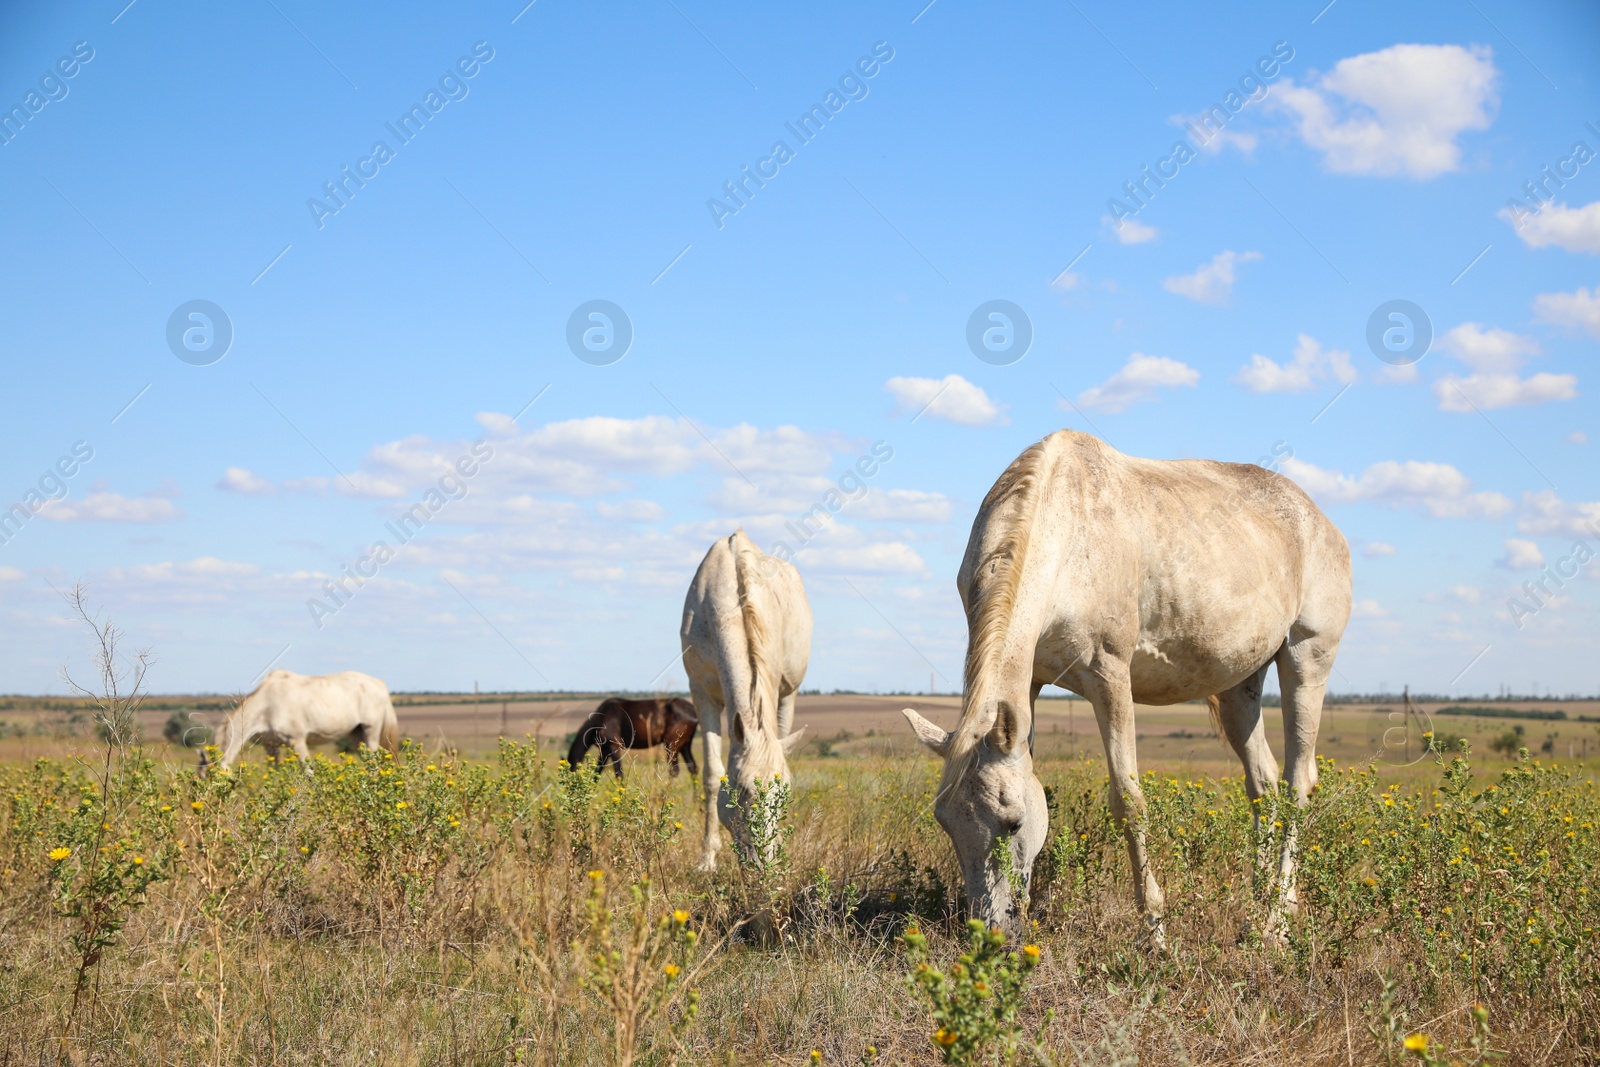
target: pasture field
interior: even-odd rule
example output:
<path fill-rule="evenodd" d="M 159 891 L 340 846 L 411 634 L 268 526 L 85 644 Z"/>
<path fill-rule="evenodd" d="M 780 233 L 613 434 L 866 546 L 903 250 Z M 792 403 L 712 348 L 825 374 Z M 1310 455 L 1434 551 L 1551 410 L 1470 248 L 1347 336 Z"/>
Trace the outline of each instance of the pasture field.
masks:
<path fill-rule="evenodd" d="M 26 729 L 27 709 L 0 710 L 13 726 L 0 744 L 0 1064 L 743 1064 L 1007 1062 L 1026 1064 L 1351 1064 L 1423 1062 L 1562 1064 L 1600 1061 L 1595 754 L 1594 707 L 1565 702 L 1569 721 L 1433 716 L 1434 733 L 1467 736 L 1472 755 L 1409 753 L 1368 764 L 1373 707 L 1329 708 L 1324 719 L 1322 783 L 1307 813 L 1269 801 L 1258 832 L 1236 763 L 1213 737 L 1203 707 L 1139 709 L 1150 840 L 1167 897 L 1168 954 L 1140 946 L 1125 849 L 1106 811 L 1103 762 L 1086 705 L 1042 701 L 1038 763 L 1052 803 L 1051 838 L 1035 872 L 1031 928 L 1023 944 L 970 946 L 952 851 L 930 812 L 940 767 L 913 743 L 896 709 L 909 704 L 948 724 L 954 698 L 814 697 L 800 699 L 797 722 L 809 725 L 773 870 L 740 871 L 726 839 L 718 872 L 694 871 L 702 809 L 687 774 L 670 780 L 660 759 L 630 756 L 625 782 L 559 769 L 562 735 L 595 700 L 505 702 L 509 740 L 499 740 L 501 702 L 396 703 L 408 742 L 399 755 L 318 753 L 315 770 L 268 763 L 257 748 L 236 774 L 195 778 L 191 753 L 155 741 L 129 751 Z M 1252 874 L 1252 858 L 1297 824 L 1303 851 L 1300 907 L 1282 947 L 1262 942 L 1265 883 Z M 1512 725 L 1522 725 L 1532 757 L 1488 750 Z M 158 737 L 165 710 L 147 707 L 146 737 Z"/>

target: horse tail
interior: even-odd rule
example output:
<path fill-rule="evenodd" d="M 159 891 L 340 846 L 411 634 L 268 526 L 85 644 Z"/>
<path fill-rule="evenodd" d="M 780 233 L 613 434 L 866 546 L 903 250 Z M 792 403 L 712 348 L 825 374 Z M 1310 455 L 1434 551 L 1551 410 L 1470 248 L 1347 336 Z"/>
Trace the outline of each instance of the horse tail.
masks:
<path fill-rule="evenodd" d="M 380 732 L 379 742 L 382 747 L 391 753 L 397 754 L 399 750 L 399 731 L 397 717 L 393 707 L 392 701 L 386 694 L 384 702 L 384 717 Z"/>
<path fill-rule="evenodd" d="M 740 528 L 730 540 L 733 551 L 739 600 L 751 674 L 749 705 L 764 736 L 776 728 L 779 675 L 771 633 L 762 610 L 769 600 L 769 591 L 761 571 L 762 554 Z"/>
<path fill-rule="evenodd" d="M 1220 696 L 1213 694 L 1206 698 L 1207 707 L 1210 720 L 1219 738 L 1226 738 L 1221 719 L 1220 708 Z"/>

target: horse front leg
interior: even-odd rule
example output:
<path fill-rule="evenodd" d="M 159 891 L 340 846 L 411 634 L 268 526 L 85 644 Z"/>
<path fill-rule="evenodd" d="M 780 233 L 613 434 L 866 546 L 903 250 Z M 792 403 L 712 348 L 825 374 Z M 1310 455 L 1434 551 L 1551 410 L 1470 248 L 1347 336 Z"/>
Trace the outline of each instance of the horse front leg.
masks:
<path fill-rule="evenodd" d="M 1164 895 L 1150 862 L 1146 838 L 1147 804 L 1139 782 L 1136 747 L 1136 728 L 1130 681 L 1124 670 L 1110 677 L 1097 677 L 1087 696 L 1093 706 L 1107 757 L 1109 803 L 1114 820 L 1121 826 L 1126 840 L 1135 889 L 1135 900 L 1152 947 L 1161 950 L 1167 947 L 1163 921 L 1165 907 Z"/>
<path fill-rule="evenodd" d="M 614 738 L 607 738 L 602 743 L 602 756 L 599 770 L 602 774 L 608 761 L 619 781 L 623 779 L 622 762 L 622 755 L 623 747 L 622 743 Z"/>

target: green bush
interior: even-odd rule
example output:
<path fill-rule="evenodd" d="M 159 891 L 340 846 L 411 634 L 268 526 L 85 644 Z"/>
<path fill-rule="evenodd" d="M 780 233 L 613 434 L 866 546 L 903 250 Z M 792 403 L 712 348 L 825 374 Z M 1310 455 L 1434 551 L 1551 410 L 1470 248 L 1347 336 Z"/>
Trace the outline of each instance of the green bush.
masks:
<path fill-rule="evenodd" d="M 193 718 L 190 708 L 177 708 L 170 714 L 163 728 L 163 737 L 170 743 L 188 748 L 197 748 L 213 743 L 214 728 Z"/>

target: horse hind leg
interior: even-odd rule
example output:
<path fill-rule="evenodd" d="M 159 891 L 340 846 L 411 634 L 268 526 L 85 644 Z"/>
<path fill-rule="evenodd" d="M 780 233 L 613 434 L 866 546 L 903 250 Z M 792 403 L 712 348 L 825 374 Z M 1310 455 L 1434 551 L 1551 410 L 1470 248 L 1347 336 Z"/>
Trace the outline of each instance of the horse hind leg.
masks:
<path fill-rule="evenodd" d="M 679 772 L 679 757 L 688 765 L 691 776 L 698 777 L 698 768 L 692 751 L 693 729 L 688 723 L 674 722 L 666 729 L 665 744 L 669 759 L 669 777 L 676 777 Z"/>
<path fill-rule="evenodd" d="M 1276 657 L 1280 682 L 1285 736 L 1285 772 L 1296 806 L 1305 807 L 1318 779 L 1315 750 L 1328 677 L 1332 670 L 1340 635 L 1329 636 L 1319 633 L 1298 633 L 1291 631 L 1290 637 Z M 1295 881 L 1298 846 L 1298 820 L 1290 820 L 1278 863 L 1279 911 L 1293 913 L 1299 907 Z"/>
<path fill-rule="evenodd" d="M 1258 897 L 1265 891 L 1266 875 L 1270 862 L 1270 842 L 1264 829 L 1276 821 L 1274 812 L 1279 776 L 1277 764 L 1267 741 L 1261 711 L 1262 689 L 1269 663 L 1231 688 L 1213 697 L 1210 702 L 1213 720 L 1219 731 L 1240 758 L 1244 769 L 1247 794 L 1251 800 L 1258 844 L 1253 871 L 1253 881 Z"/>
<path fill-rule="evenodd" d="M 693 752 L 693 741 L 694 735 L 692 730 L 686 730 L 685 739 L 680 750 L 681 755 L 692 778 L 698 778 L 700 773 L 699 768 Z"/>
<path fill-rule="evenodd" d="M 301 736 L 291 739 L 291 745 L 307 774 L 313 771 L 312 758 L 305 736 Z"/>

